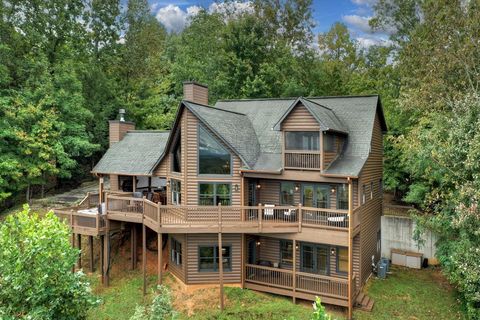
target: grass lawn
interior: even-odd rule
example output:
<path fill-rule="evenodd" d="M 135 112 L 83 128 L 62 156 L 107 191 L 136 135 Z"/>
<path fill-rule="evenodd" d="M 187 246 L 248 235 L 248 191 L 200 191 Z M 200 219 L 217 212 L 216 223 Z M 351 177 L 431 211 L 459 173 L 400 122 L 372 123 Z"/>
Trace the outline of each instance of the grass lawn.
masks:
<path fill-rule="evenodd" d="M 354 315 L 357 320 L 372 319 L 378 320 L 387 319 L 406 319 L 410 320 L 415 319 L 433 319 L 440 320 L 463 319 L 459 303 L 456 298 L 456 292 L 451 287 L 441 273 L 440 268 L 433 268 L 418 270 L 397 267 L 393 267 L 386 280 L 375 279 L 371 279 L 366 288 L 367 295 L 374 299 L 375 304 L 372 312 L 355 311 Z"/>
<path fill-rule="evenodd" d="M 443 277 L 439 269 L 416 270 L 394 267 L 386 280 L 381 280 L 372 278 L 366 288 L 366 292 L 376 302 L 372 312 L 354 311 L 354 318 L 358 320 L 373 319 L 377 320 L 386 319 L 406 319 L 410 320 L 419 319 L 463 319 L 460 306 L 456 299 L 456 294 Z M 222 313 L 218 308 L 218 288 L 199 289 L 193 292 L 187 292 L 167 273 L 164 283 L 171 288 L 174 300 L 174 307 L 178 312 L 178 319 L 243 319 L 310 319 L 312 308 L 309 302 L 299 303 L 295 306 L 289 298 L 260 293 L 252 291 L 229 287 L 225 287 L 226 308 Z M 148 304 L 153 296 L 152 292 L 155 287 L 156 276 L 148 277 L 149 284 L 148 295 L 143 297 L 142 292 L 143 278 L 139 269 L 135 271 L 125 271 L 112 277 L 110 288 L 101 287 L 98 274 L 90 275 L 94 292 L 102 299 L 102 303 L 89 313 L 89 319 L 128 319 L 133 315 L 136 305 Z M 327 305 L 327 310 L 333 310 L 335 319 L 344 319 L 337 309 L 330 309 Z"/>

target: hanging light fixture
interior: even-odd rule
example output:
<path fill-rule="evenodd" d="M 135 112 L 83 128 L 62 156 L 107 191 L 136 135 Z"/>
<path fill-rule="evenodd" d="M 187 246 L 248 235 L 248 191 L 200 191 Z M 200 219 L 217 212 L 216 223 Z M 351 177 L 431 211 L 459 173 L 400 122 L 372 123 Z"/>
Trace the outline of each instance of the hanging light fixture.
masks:
<path fill-rule="evenodd" d="M 335 247 L 331 247 L 330 252 L 333 257 L 336 253 L 336 251 Z"/>
<path fill-rule="evenodd" d="M 295 184 L 295 188 L 294 186 L 295 192 L 298 192 L 300 189 L 300 185 L 299 184 Z"/>

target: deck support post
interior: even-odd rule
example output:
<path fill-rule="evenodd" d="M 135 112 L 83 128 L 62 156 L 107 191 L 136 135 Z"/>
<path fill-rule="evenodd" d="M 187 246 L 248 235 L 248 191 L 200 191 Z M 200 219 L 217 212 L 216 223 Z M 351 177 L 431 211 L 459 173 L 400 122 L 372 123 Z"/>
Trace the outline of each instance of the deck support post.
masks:
<path fill-rule="evenodd" d="M 219 279 L 219 284 L 220 306 L 220 310 L 223 311 L 224 309 L 224 298 L 223 269 L 223 255 L 222 234 L 222 209 L 221 202 L 218 206 L 219 231 L 218 234 L 218 245 L 219 255 L 218 259 Z"/>
<path fill-rule="evenodd" d="M 89 262 L 90 272 L 94 273 L 94 252 L 93 254 L 94 249 L 93 248 L 94 244 L 93 240 L 93 236 L 89 236 L 88 238 L 89 244 Z"/>
<path fill-rule="evenodd" d="M 292 289 L 293 293 L 292 298 L 294 305 L 296 302 L 296 244 L 297 246 L 296 241 L 297 240 L 293 239 L 293 245 L 292 252 L 293 250 L 292 263 Z"/>
<path fill-rule="evenodd" d="M 105 281 L 104 272 L 104 244 L 105 240 L 104 235 L 101 235 L 100 238 L 100 263 L 101 281 L 103 285 Z"/>
<path fill-rule="evenodd" d="M 245 240 L 245 235 L 243 232 L 241 235 L 241 288 L 244 289 L 245 287 L 245 260 L 246 256 L 245 247 L 246 249 Z"/>
<path fill-rule="evenodd" d="M 104 284 L 107 288 L 109 285 L 109 279 L 110 259 L 110 223 L 108 219 L 106 221 L 106 231 L 104 245 L 104 270 L 103 268 L 104 276 Z"/>
<path fill-rule="evenodd" d="M 158 256 L 158 281 L 157 279 L 158 285 L 160 285 L 162 284 L 163 271 L 163 237 L 162 233 L 158 233 L 157 236 Z"/>
<path fill-rule="evenodd" d="M 352 217 L 353 209 L 353 186 L 351 178 L 348 178 L 348 218 L 349 223 L 348 228 L 348 238 L 349 242 L 348 247 L 348 317 L 346 317 L 350 320 L 353 318 L 353 291 L 352 293 L 353 285 L 352 281 L 353 277 L 353 215 Z"/>
<path fill-rule="evenodd" d="M 147 265 L 146 258 L 146 231 L 145 220 L 144 209 L 143 207 L 142 220 L 142 259 L 143 279 L 143 294 L 145 297 L 146 293 L 147 284 L 146 273 L 146 263 Z"/>
<path fill-rule="evenodd" d="M 81 234 L 77 234 L 77 240 L 78 248 L 80 252 L 79 253 L 78 262 L 77 260 L 78 265 L 78 269 L 81 269 L 82 267 L 82 253 L 81 249 L 82 243 Z"/>
<path fill-rule="evenodd" d="M 137 251 L 136 253 L 137 244 L 136 225 L 132 223 L 131 230 L 131 270 L 134 270 L 136 267 Z"/>

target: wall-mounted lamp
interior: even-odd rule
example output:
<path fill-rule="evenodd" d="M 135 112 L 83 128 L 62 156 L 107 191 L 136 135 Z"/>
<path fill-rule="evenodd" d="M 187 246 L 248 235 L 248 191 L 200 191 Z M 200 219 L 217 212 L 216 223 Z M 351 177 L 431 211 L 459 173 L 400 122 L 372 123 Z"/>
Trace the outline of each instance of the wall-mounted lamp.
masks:
<path fill-rule="evenodd" d="M 296 191 L 294 192 L 298 192 L 300 189 L 300 185 L 299 184 L 295 184 L 294 190 Z"/>
<path fill-rule="evenodd" d="M 236 184 L 234 186 L 234 191 L 237 192 L 239 191 L 239 186 L 240 185 Z"/>
<path fill-rule="evenodd" d="M 170 180 L 169 178 L 166 182 L 166 186 L 169 187 L 170 187 Z"/>
<path fill-rule="evenodd" d="M 261 187 L 260 183 L 257 183 L 256 186 L 257 189 L 260 189 Z"/>
<path fill-rule="evenodd" d="M 295 249 L 298 250 L 299 249 L 299 245 L 297 244 L 296 243 Z"/>
<path fill-rule="evenodd" d="M 331 192 L 333 195 L 336 191 L 336 189 L 333 185 L 331 188 Z"/>
<path fill-rule="evenodd" d="M 336 254 L 336 250 L 333 246 L 330 250 L 330 254 L 333 256 Z"/>
<path fill-rule="evenodd" d="M 259 241 L 257 241 L 256 244 L 258 246 L 260 246 L 261 242 Z"/>

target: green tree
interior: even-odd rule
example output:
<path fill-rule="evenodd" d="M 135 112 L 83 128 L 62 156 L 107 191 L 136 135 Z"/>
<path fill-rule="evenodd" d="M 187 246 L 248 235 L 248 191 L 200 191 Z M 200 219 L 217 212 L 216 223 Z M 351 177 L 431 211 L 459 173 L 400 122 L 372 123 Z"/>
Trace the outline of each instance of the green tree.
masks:
<path fill-rule="evenodd" d="M 80 272 L 72 273 L 72 269 L 79 255 L 79 251 L 71 247 L 69 240 L 70 230 L 51 211 L 42 218 L 37 213 L 31 213 L 27 205 L 21 212 L 8 216 L 0 226 L 0 291 L 0 318 L 5 319 L 85 319 L 87 311 L 98 302 L 92 295 L 84 274 Z"/>

